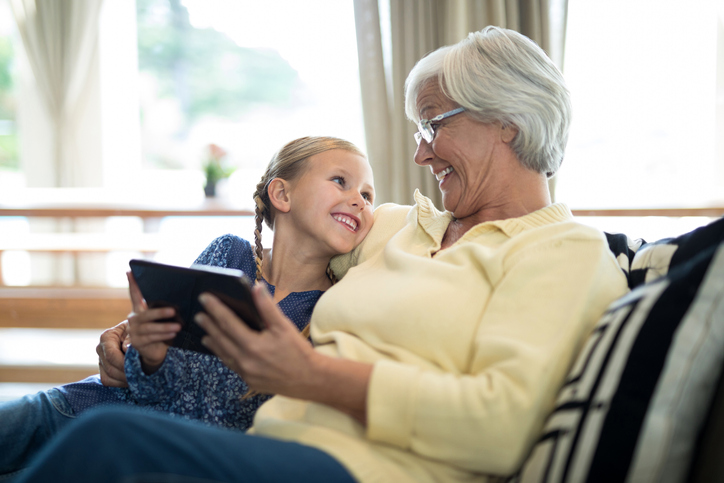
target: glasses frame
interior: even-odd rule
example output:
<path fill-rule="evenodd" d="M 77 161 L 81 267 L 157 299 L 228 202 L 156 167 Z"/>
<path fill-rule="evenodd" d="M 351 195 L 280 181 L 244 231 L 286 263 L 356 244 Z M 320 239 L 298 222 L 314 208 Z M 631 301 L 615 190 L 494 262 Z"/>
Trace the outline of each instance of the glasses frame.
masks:
<path fill-rule="evenodd" d="M 464 107 L 460 107 L 439 115 L 431 119 L 421 119 L 417 124 L 418 132 L 413 135 L 418 146 L 423 138 L 429 145 L 433 140 L 435 135 L 435 131 L 432 126 L 433 124 L 460 113 L 466 110 Z"/>

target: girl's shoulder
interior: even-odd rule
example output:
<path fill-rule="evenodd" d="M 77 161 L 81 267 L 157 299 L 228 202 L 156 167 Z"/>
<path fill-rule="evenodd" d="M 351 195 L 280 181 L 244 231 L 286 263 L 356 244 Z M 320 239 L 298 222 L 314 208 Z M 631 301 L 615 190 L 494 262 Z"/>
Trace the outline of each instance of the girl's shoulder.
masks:
<path fill-rule="evenodd" d="M 235 235 L 227 234 L 216 238 L 211 242 L 196 260 L 194 263 L 219 267 L 239 269 L 246 273 L 249 277 L 254 278 L 256 267 L 254 252 L 250 242 Z"/>

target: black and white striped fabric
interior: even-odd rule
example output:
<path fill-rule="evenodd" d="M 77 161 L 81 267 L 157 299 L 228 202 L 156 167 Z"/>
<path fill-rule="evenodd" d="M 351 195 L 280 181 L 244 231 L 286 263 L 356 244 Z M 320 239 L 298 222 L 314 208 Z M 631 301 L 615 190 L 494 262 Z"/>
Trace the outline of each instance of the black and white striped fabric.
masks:
<path fill-rule="evenodd" d="M 643 243 L 634 249 L 634 257 L 631 263 L 629 275 L 629 286 L 633 288 L 647 282 L 650 282 L 664 275 L 671 269 L 689 260 L 713 244 L 724 240 L 724 217 L 707 225 L 675 238 L 662 239 L 653 243 Z"/>
<path fill-rule="evenodd" d="M 609 235 L 609 243 L 634 290 L 611 305 L 596 327 L 570 372 L 542 436 L 520 472 L 511 481 L 523 483 L 536 482 L 681 482 L 687 479 L 697 440 L 711 403 L 724 360 L 724 219 L 680 237 L 649 244 L 634 242 L 622 236 Z"/>
<path fill-rule="evenodd" d="M 626 276 L 629 283 L 629 288 L 633 288 L 631 281 L 631 270 L 637 251 L 646 244 L 645 240 L 641 239 L 632 240 L 624 234 L 616 233 L 604 233 L 607 239 L 611 251 L 614 255 L 619 265 Z"/>

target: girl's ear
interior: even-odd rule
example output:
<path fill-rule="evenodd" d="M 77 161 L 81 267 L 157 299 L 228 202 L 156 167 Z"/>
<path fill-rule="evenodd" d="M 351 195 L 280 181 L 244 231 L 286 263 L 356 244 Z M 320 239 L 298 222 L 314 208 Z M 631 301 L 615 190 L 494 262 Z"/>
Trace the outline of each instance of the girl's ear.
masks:
<path fill-rule="evenodd" d="M 280 178 L 275 178 L 268 184 L 268 192 L 269 198 L 274 208 L 280 212 L 285 213 L 289 212 L 291 208 L 291 204 L 289 194 L 290 185 L 287 181 Z"/>

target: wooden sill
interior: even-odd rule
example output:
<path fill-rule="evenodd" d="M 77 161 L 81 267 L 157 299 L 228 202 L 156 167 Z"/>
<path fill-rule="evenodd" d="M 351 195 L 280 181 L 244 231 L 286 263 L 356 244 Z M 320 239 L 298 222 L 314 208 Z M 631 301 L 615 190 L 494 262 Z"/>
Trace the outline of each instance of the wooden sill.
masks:
<path fill-rule="evenodd" d="M 724 207 L 711 207 L 707 208 L 641 208 L 619 209 L 572 209 L 573 216 L 590 217 L 646 217 L 650 216 L 665 217 L 719 217 L 724 216 Z"/>
<path fill-rule="evenodd" d="M 98 373 L 98 367 L 95 366 L 0 366 L 0 380 L 4 383 L 46 383 L 61 384 L 73 382 L 81 380 L 87 377 Z"/>
<path fill-rule="evenodd" d="M 0 291 L 0 327 L 106 329 L 116 325 L 127 317 L 132 308 L 127 289 L 105 288 L 94 289 L 69 287 L 65 288 L 27 287 L 2 287 Z"/>

